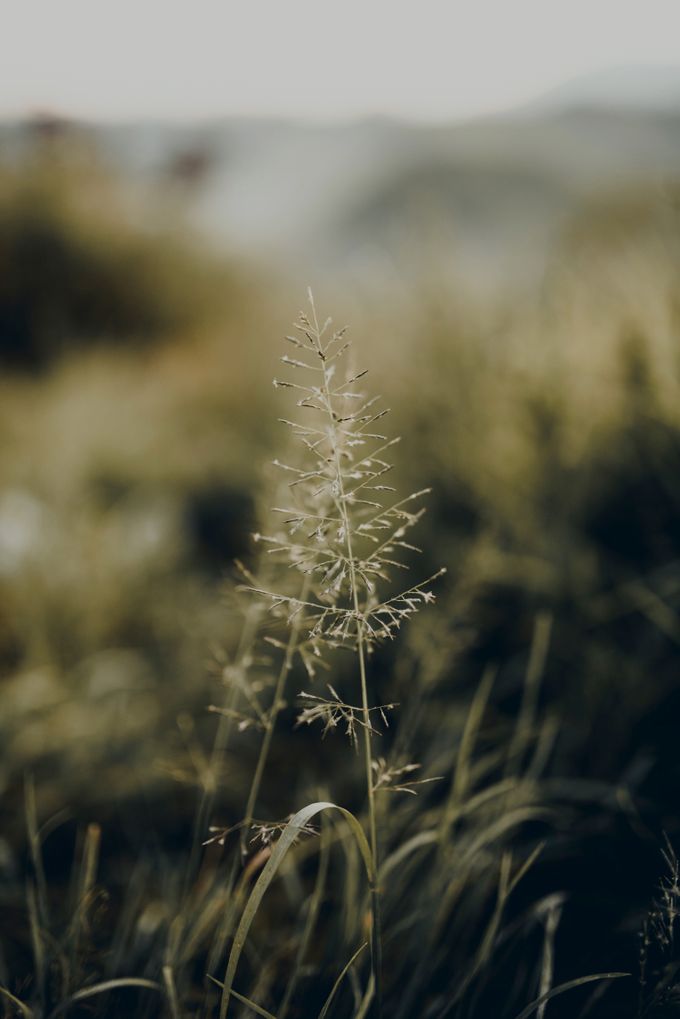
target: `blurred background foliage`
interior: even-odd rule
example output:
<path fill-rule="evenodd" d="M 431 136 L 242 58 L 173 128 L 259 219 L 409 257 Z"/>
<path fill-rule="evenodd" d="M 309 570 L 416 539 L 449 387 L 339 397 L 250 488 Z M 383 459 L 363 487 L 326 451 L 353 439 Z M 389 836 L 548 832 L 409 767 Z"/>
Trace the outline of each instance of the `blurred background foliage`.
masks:
<path fill-rule="evenodd" d="M 234 651 L 241 619 L 233 593 L 233 559 L 255 563 L 250 534 L 264 519 L 272 480 L 267 464 L 282 448 L 279 397 L 270 387 L 283 335 L 309 281 L 322 311 L 351 326 L 358 357 L 392 409 L 390 428 L 403 436 L 397 462 L 404 489 L 432 486 L 429 514 L 420 530 L 424 575 L 445 563 L 450 573 L 436 608 L 416 621 L 396 647 L 379 652 L 374 668 L 378 700 L 400 700 L 402 718 L 385 746 L 404 746 L 428 770 L 453 764 L 473 694 L 486 667 L 498 670 L 480 733 L 486 748 L 507 746 L 518 711 L 537 618 L 553 620 L 535 711 L 547 731 L 542 799 L 551 818 L 509 831 L 502 843 L 517 850 L 546 841 L 526 896 L 566 895 L 556 954 L 559 979 L 638 965 L 636 936 L 658 879 L 660 833 L 680 841 L 677 666 L 680 637 L 680 161 L 676 117 L 588 111 L 480 126 L 455 135 L 382 123 L 325 130 L 262 123 L 215 126 L 214 135 L 81 127 L 47 119 L 6 128 L 0 154 L 0 448 L 0 882 L 5 971 L 26 968 L 28 933 L 20 912 L 25 774 L 34 775 L 41 818 L 65 811 L 46 853 L 53 887 L 66 886 L 80 826 L 91 819 L 103 824 L 102 885 L 121 890 L 132 856 L 174 860 L 189 842 L 201 764 L 215 725 L 206 705 L 220 701 L 222 659 Z M 360 808 L 357 768 L 338 741 L 293 730 L 293 710 L 286 711 L 261 798 L 276 819 L 299 807 L 334 775 L 334 798 Z M 257 749 L 247 731 L 237 736 L 223 762 L 213 821 L 236 823 Z M 612 138 L 619 173 L 587 173 L 595 124 Z M 514 997 L 484 988 L 464 1015 L 511 1014 Z M 369 172 L 342 192 L 328 165 L 342 178 L 350 133 Z M 635 1015 L 630 988 L 603 997 L 596 1015 Z M 308 207 L 285 205 L 310 165 Z M 584 146 L 563 165 L 556 157 L 579 126 Z M 640 164 L 639 143 L 653 127 L 659 142 Z M 476 913 L 457 919 L 463 944 Z M 162 889 L 155 888 L 144 909 L 161 908 Z M 265 187 L 276 173 L 281 185 L 275 197 Z M 575 1015 L 556 1000 L 549 1013 Z"/>

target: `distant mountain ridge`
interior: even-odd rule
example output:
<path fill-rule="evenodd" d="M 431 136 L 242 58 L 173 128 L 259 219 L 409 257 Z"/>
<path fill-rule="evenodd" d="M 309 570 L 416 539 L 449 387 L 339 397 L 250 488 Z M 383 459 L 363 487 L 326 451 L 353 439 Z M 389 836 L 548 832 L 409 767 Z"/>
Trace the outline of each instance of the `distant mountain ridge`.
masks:
<path fill-rule="evenodd" d="M 680 64 L 661 66 L 618 66 L 580 75 L 544 93 L 529 105 L 534 109 L 554 110 L 558 108 L 591 107 L 613 109 L 656 110 L 672 109 L 680 107 Z"/>
<path fill-rule="evenodd" d="M 150 123 L 83 126 L 104 158 L 139 187 L 154 190 L 172 167 L 188 174 L 187 200 L 192 222 L 220 245 L 247 258 L 266 259 L 309 280 L 324 271 L 359 273 L 372 266 L 406 265 L 427 246 L 451 252 L 462 272 L 472 276 L 512 273 L 520 263 L 539 262 L 548 244 L 579 204 L 602 192 L 680 179 L 680 103 L 606 105 L 584 100 L 612 89 L 612 76 L 572 83 L 524 111 L 449 125 L 416 124 L 384 118 L 330 124 L 238 118 L 193 125 Z M 0 125 L 0 160 L 19 143 L 21 124 Z M 653 91 L 670 96 L 677 70 L 660 75 Z"/>

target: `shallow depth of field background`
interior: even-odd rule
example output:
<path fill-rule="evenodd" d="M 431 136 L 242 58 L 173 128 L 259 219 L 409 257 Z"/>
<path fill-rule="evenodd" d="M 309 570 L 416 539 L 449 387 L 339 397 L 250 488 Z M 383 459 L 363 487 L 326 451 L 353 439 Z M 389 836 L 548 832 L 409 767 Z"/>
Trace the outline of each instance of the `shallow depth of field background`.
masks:
<path fill-rule="evenodd" d="M 555 982 L 608 969 L 635 973 L 627 990 L 613 988 L 592 1004 L 592 1016 L 635 1015 L 639 931 L 663 871 L 663 833 L 680 849 L 680 689 L 680 74 L 672 89 L 644 106 L 574 91 L 510 113 L 448 126 L 418 125 L 385 118 L 323 123 L 241 118 L 184 125 L 150 121 L 109 126 L 43 114 L 0 124 L 0 984 L 30 988 L 30 933 L 23 900 L 26 862 L 25 782 L 33 778 L 40 822 L 53 818 L 44 843 L 54 913 L 59 917 L 87 822 L 101 824 L 100 897 L 91 917 L 94 971 L 118 922 L 129 877 L 148 867 L 138 907 L 149 942 L 162 935 L 173 868 L 191 842 L 192 820 L 221 691 L 222 662 L 235 650 L 241 616 L 232 591 L 234 559 L 255 563 L 250 534 L 261 524 L 274 479 L 269 465 L 287 439 L 276 419 L 289 411 L 271 382 L 286 333 L 311 284 L 321 314 L 349 326 L 360 364 L 392 410 L 389 428 L 403 437 L 396 462 L 403 491 L 431 486 L 428 514 L 415 537 L 425 553 L 416 570 L 449 569 L 437 601 L 372 666 L 377 700 L 399 700 L 401 717 L 383 747 L 399 740 L 430 775 L 453 761 L 474 692 L 488 665 L 498 670 L 479 736 L 486 752 L 508 747 L 537 624 L 552 626 L 534 719 L 545 740 L 535 820 L 506 830 L 501 841 L 520 858 L 546 842 L 516 912 L 553 893 L 565 896 L 555 946 Z M 342 738 L 295 730 L 292 706 L 283 715 L 260 801 L 269 819 L 281 818 L 321 793 L 361 810 L 359 766 Z M 243 732 L 222 760 L 212 824 L 236 824 L 258 748 Z M 498 1016 L 519 1012 L 507 982 L 489 998 Z M 448 788 L 450 773 L 420 794 L 424 818 Z M 547 1016 L 576 1015 L 585 998 L 553 1001 Z M 289 922 L 279 904 L 271 926 Z M 420 874 L 408 876 L 415 897 Z"/>

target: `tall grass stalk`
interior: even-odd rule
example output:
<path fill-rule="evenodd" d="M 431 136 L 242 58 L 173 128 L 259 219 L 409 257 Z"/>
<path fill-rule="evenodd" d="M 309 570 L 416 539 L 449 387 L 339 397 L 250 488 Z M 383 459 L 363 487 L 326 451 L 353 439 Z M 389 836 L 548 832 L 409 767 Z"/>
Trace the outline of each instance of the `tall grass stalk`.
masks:
<path fill-rule="evenodd" d="M 330 386 L 330 380 L 322 345 L 322 334 L 311 291 L 309 295 L 313 327 L 310 332 L 322 363 L 322 393 L 329 420 L 329 433 L 334 465 L 337 488 L 337 505 L 340 512 L 345 539 L 352 604 L 354 609 L 356 630 L 356 647 L 359 665 L 361 699 L 363 751 L 369 822 L 369 839 L 376 876 L 379 866 L 379 854 L 375 797 L 372 762 L 372 730 L 368 691 L 364 629 L 352 542 L 352 527 L 347 507 L 347 498 L 340 454 L 340 445 Z M 379 890 L 376 883 L 370 890 L 372 919 L 371 944 L 375 985 L 375 1013 L 380 1017 L 382 1010 L 382 949 Z"/>
<path fill-rule="evenodd" d="M 274 461 L 290 478 L 290 505 L 274 509 L 285 517 L 285 534 L 259 536 L 273 556 L 279 555 L 306 578 L 300 597 L 254 587 L 250 589 L 268 600 L 273 610 L 287 610 L 289 635 L 246 812 L 251 820 L 284 684 L 296 653 L 301 657 L 311 680 L 329 649 L 347 648 L 357 656 L 359 705 L 349 704 L 330 686 L 331 698 L 302 693 L 305 706 L 298 721 L 309 724 L 321 720 L 325 731 L 343 724 L 354 745 L 361 743 L 368 817 L 367 822 L 371 859 L 371 965 L 374 989 L 373 1013 L 378 1017 L 382 1011 L 380 893 L 377 883 L 379 848 L 376 791 L 379 766 L 373 758 L 373 741 L 390 705 L 371 704 L 367 660 L 377 641 L 395 637 L 403 622 L 434 597 L 428 586 L 440 573 L 382 601 L 377 594 L 378 582 L 391 583 L 393 572 L 409 569 L 402 555 L 420 550 L 403 539 L 425 512 L 412 506 L 428 489 L 387 504 L 387 496 L 396 490 L 383 479 L 393 469 L 384 454 L 398 442 L 375 430 L 376 423 L 388 413 L 357 388 L 367 371 L 340 370 L 349 358 L 345 330 L 331 331 L 331 319 L 321 323 L 310 291 L 309 312 L 301 311 L 293 335 L 286 338 L 301 354 L 293 358 L 286 355 L 281 360 L 301 381 L 274 379 L 274 386 L 292 390 L 307 417 L 304 423 L 282 419 L 305 449 L 302 467 Z"/>

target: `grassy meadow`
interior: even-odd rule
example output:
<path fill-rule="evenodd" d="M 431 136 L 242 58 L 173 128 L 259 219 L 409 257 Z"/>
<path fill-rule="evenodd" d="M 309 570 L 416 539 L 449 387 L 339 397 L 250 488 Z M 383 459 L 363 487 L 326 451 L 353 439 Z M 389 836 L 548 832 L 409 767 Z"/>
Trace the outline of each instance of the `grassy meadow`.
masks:
<path fill-rule="evenodd" d="M 584 202 L 561 226 L 537 284 L 481 299 L 424 258 L 410 276 L 349 287 L 329 274 L 313 280 L 314 306 L 291 273 L 218 252 L 196 235 L 171 187 L 141 216 L 138 196 L 87 150 L 42 137 L 0 169 L 0 1005 L 6 1017 L 111 1016 L 446 1019 L 655 1019 L 680 1014 L 679 880 L 680 698 L 680 186 L 637 183 Z"/>

